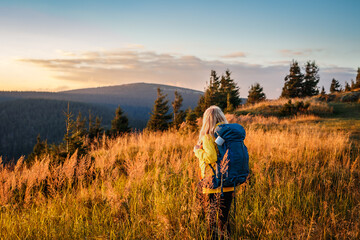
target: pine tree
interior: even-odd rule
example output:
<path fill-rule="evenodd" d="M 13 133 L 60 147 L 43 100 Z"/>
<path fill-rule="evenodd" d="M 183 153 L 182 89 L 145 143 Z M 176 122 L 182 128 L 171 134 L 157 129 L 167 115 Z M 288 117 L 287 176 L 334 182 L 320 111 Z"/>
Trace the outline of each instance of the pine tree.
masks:
<path fill-rule="evenodd" d="M 360 66 L 357 71 L 356 81 L 354 85 L 354 89 L 360 88 Z"/>
<path fill-rule="evenodd" d="M 217 74 L 215 70 L 211 70 L 210 79 L 209 85 L 205 88 L 204 95 L 200 96 L 197 107 L 195 109 L 196 115 L 200 116 L 204 113 L 206 109 L 212 105 L 217 105 L 221 97 L 220 96 L 219 88 L 220 86 L 219 76 Z"/>
<path fill-rule="evenodd" d="M 290 74 L 285 77 L 285 82 L 284 86 L 282 90 L 281 97 L 289 98 L 302 97 L 302 93 L 304 76 L 301 72 L 301 70 L 297 61 L 293 60 L 293 61 L 290 67 Z"/>
<path fill-rule="evenodd" d="M 319 93 L 323 96 L 327 94 L 326 93 L 324 86 L 322 86 L 321 93 Z"/>
<path fill-rule="evenodd" d="M 190 109 L 192 108 L 189 108 L 186 115 L 186 125 L 188 130 L 192 131 L 196 131 L 198 126 L 197 125 L 197 116 L 195 112 Z"/>
<path fill-rule="evenodd" d="M 346 80 L 345 82 L 345 91 L 348 92 L 346 91 L 351 91 L 351 88 L 348 82 Z"/>
<path fill-rule="evenodd" d="M 355 83 L 353 79 L 351 79 L 351 85 L 350 86 L 351 90 L 355 89 Z"/>
<path fill-rule="evenodd" d="M 220 80 L 215 70 L 211 70 L 210 83 L 205 90 L 204 95 L 199 98 L 198 105 L 195 109 L 197 116 L 201 116 L 207 108 L 212 105 L 216 105 L 223 109 L 227 109 L 234 108 L 238 107 L 241 103 L 241 99 L 239 93 L 239 88 L 235 82 L 231 77 L 231 72 L 227 69 L 224 76 L 223 74 Z"/>
<path fill-rule="evenodd" d="M 173 102 L 172 101 L 173 115 L 173 126 L 177 129 L 179 128 L 181 124 L 184 120 L 184 112 L 181 110 L 180 109 L 182 106 L 183 99 L 181 95 L 181 94 L 176 91 L 175 92 L 175 98 Z"/>
<path fill-rule="evenodd" d="M 234 110 L 233 104 L 231 103 L 230 94 L 231 93 L 227 93 L 227 102 L 226 107 L 224 112 L 227 113 L 232 113 Z"/>
<path fill-rule="evenodd" d="M 120 106 L 119 105 L 115 112 L 115 116 L 113 120 L 111 122 L 111 127 L 110 131 L 112 136 L 116 136 L 122 133 L 125 133 L 130 132 L 130 128 L 128 124 L 128 120 L 127 116 L 125 116 Z"/>
<path fill-rule="evenodd" d="M 82 118 L 81 113 L 78 114 L 77 121 L 72 120 L 73 116 L 73 115 L 70 111 L 69 102 L 68 105 L 67 112 L 65 112 L 66 132 L 64 137 L 64 141 L 66 145 L 66 155 L 70 155 L 74 154 L 77 149 L 80 156 L 85 154 L 87 152 L 87 148 L 85 145 L 85 130 L 84 128 L 85 122 Z"/>
<path fill-rule="evenodd" d="M 320 79 L 319 74 L 318 76 L 319 69 L 315 62 L 308 61 L 305 65 L 305 73 L 302 91 L 302 95 L 303 97 L 310 96 L 314 96 L 319 94 L 319 89 L 318 91 L 317 85 Z"/>
<path fill-rule="evenodd" d="M 72 142 L 71 136 L 71 132 L 74 126 L 74 123 L 72 119 L 73 115 L 70 111 L 69 101 L 68 103 L 67 112 L 64 112 L 65 117 L 66 131 L 64 138 L 64 139 L 66 146 L 66 153 L 69 154 L 70 150 L 71 140 Z"/>
<path fill-rule="evenodd" d="M 204 111 L 205 107 L 205 99 L 204 95 L 201 95 L 199 98 L 197 105 L 194 110 L 195 114 L 199 117 L 203 115 L 201 114 L 203 114 L 205 110 Z"/>
<path fill-rule="evenodd" d="M 152 111 L 151 116 L 147 124 L 146 128 L 151 131 L 162 131 L 167 129 L 169 124 L 168 122 L 171 118 L 171 115 L 167 113 L 169 112 L 168 100 L 166 100 L 167 95 L 164 95 L 160 89 L 159 87 L 157 90 L 157 98 L 154 103 L 154 106 Z"/>
<path fill-rule="evenodd" d="M 264 92 L 263 91 L 263 87 L 261 87 L 259 83 L 255 83 L 255 84 L 250 86 L 252 87 L 250 88 L 248 97 L 247 102 L 251 104 L 256 103 L 262 101 L 266 99 L 266 96 Z"/>
<path fill-rule="evenodd" d="M 225 81 L 226 85 L 224 86 L 226 95 L 225 96 L 227 97 L 229 93 L 230 95 L 230 104 L 231 104 L 233 108 L 237 108 L 241 103 L 241 100 L 239 90 L 240 90 L 236 83 L 235 83 L 234 79 L 231 78 L 231 73 L 229 69 L 228 68 L 225 72 Z"/>
<path fill-rule="evenodd" d="M 332 93 L 336 92 L 340 92 L 341 90 L 340 86 L 339 81 L 338 81 L 334 78 L 333 77 L 330 87 L 330 92 Z"/>
<path fill-rule="evenodd" d="M 37 138 L 37 142 L 34 147 L 32 153 L 25 159 L 25 163 L 27 167 L 30 167 L 34 162 L 36 157 L 40 157 L 44 154 L 48 153 L 49 149 L 48 145 L 46 140 L 44 141 L 41 140 L 40 134 L 38 134 Z"/>
<path fill-rule="evenodd" d="M 94 138 L 98 138 L 103 132 L 104 130 L 102 126 L 101 125 L 101 117 L 100 119 L 97 115 L 94 122 L 93 119 L 93 117 L 89 110 L 89 124 L 88 137 L 90 140 L 90 141 L 94 139 Z"/>
<path fill-rule="evenodd" d="M 79 112 L 77 118 L 75 122 L 75 129 L 77 133 L 78 131 L 78 135 L 82 137 L 86 135 L 87 133 L 87 131 L 85 127 L 86 120 L 85 116 L 83 119 L 82 116 L 82 115 L 80 111 Z"/>

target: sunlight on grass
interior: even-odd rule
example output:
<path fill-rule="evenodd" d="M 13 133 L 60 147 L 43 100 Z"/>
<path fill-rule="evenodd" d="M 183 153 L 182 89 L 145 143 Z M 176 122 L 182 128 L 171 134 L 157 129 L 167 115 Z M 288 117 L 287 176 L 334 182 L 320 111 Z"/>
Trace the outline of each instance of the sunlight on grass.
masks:
<path fill-rule="evenodd" d="M 49 165 L 50 159 L 46 158 L 39 160 L 28 170 L 20 159 L 13 170 L 1 166 L 0 173 L 0 238 L 21 239 L 83 239 L 87 238 L 112 239 L 206 239 L 207 225 L 196 197 L 198 177 L 198 163 L 192 151 L 197 139 L 197 133 L 175 132 L 168 131 L 163 133 L 134 133 L 114 139 L 103 139 L 93 145 L 91 152 L 82 158 L 75 154 L 67 159 L 62 166 Z M 350 133 L 344 130 L 332 131 L 322 124 L 317 116 L 300 116 L 290 119 L 279 119 L 275 117 L 247 116 L 227 115 L 229 121 L 242 123 L 247 130 L 246 144 L 249 150 L 251 172 L 249 181 L 238 188 L 236 198 L 236 213 L 230 212 L 230 218 L 234 239 L 278 238 L 299 239 L 359 238 L 360 196 L 360 161 L 359 152 L 351 148 Z"/>

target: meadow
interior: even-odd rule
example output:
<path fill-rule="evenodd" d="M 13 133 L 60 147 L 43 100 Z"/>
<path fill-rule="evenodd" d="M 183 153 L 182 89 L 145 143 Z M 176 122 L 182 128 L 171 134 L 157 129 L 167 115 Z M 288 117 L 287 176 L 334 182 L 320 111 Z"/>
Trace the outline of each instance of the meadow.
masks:
<path fill-rule="evenodd" d="M 104 138 L 93 143 L 89 154 L 83 157 L 69 156 L 62 165 L 53 165 L 51 159 L 45 156 L 29 168 L 24 166 L 23 159 L 19 160 L 14 168 L 0 167 L 0 239 L 207 239 L 207 224 L 196 196 L 198 179 L 198 162 L 193 153 L 193 147 L 197 140 L 197 133 L 184 130 L 169 132 L 141 132 L 124 135 L 115 139 Z M 230 217 L 233 239 L 360 239 L 360 158 L 358 132 L 360 121 L 357 117 L 359 104 L 333 105 L 335 112 L 330 118 L 313 115 L 298 115 L 287 118 L 273 116 L 241 115 L 226 115 L 229 120 L 243 125 L 247 133 L 245 143 L 249 149 L 251 174 L 248 181 L 236 189 L 236 213 L 231 210 Z"/>

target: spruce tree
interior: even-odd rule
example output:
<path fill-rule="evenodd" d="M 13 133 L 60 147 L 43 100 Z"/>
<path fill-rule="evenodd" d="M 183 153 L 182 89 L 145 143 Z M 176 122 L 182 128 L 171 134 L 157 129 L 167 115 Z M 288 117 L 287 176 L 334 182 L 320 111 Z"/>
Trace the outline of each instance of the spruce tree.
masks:
<path fill-rule="evenodd" d="M 73 115 L 71 111 L 70 112 L 69 102 L 68 105 L 67 112 L 63 113 L 65 114 L 66 132 L 64 137 L 64 141 L 66 146 L 65 150 L 67 155 L 73 155 L 77 149 L 80 156 L 85 154 L 87 152 L 87 148 L 85 145 L 85 132 L 86 130 L 84 129 L 85 121 L 82 117 L 80 112 L 79 114 L 76 121 L 73 120 Z"/>
<path fill-rule="evenodd" d="M 184 112 L 180 109 L 182 106 L 183 99 L 181 95 L 181 94 L 176 91 L 175 92 L 175 98 L 173 102 L 172 101 L 173 115 L 173 126 L 177 129 L 179 128 L 181 124 L 184 120 Z"/>
<path fill-rule="evenodd" d="M 324 86 L 322 86 L 321 93 L 319 93 L 323 96 L 327 94 L 326 93 Z"/>
<path fill-rule="evenodd" d="M 346 80 L 345 82 L 345 89 L 343 90 L 347 91 L 351 91 L 351 88 L 348 82 Z"/>
<path fill-rule="evenodd" d="M 297 61 L 293 60 L 290 67 L 290 71 L 289 75 L 286 76 L 284 80 L 285 80 L 284 86 L 282 90 L 281 97 L 289 98 L 302 97 L 303 84 L 304 76 L 301 72 L 301 70 Z"/>
<path fill-rule="evenodd" d="M 231 102 L 230 93 L 227 93 L 227 102 L 226 107 L 224 111 L 226 113 L 232 113 L 234 111 L 234 107 L 232 103 Z"/>
<path fill-rule="evenodd" d="M 65 122 L 66 132 L 64 136 L 64 140 L 66 145 L 66 153 L 69 154 L 71 145 L 72 143 L 71 132 L 74 127 L 74 122 L 72 119 L 73 115 L 70 111 L 69 101 L 68 103 L 67 112 L 64 112 L 65 118 Z"/>
<path fill-rule="evenodd" d="M 40 134 L 38 134 L 37 138 L 37 142 L 34 147 L 32 153 L 26 158 L 24 162 L 25 162 L 26 166 L 29 167 L 34 163 L 36 157 L 40 157 L 44 154 L 48 153 L 49 149 L 48 145 L 46 140 L 44 141 L 41 140 Z"/>
<path fill-rule="evenodd" d="M 339 81 L 338 81 L 334 78 L 333 77 L 330 87 L 330 93 L 339 92 L 341 91 L 341 87 L 340 89 L 341 85 L 340 87 Z"/>
<path fill-rule="evenodd" d="M 120 106 L 119 105 L 115 112 L 115 116 L 111 122 L 111 127 L 110 131 L 112 136 L 116 136 L 122 133 L 125 133 L 130 132 L 130 128 L 128 124 L 128 120 L 127 116 L 125 116 Z"/>
<path fill-rule="evenodd" d="M 224 76 L 223 74 L 220 80 L 215 70 L 211 70 L 210 83 L 205 90 L 204 95 L 199 98 L 198 105 L 195 109 L 197 116 L 201 116 L 206 109 L 212 105 L 216 105 L 223 109 L 234 109 L 241 104 L 241 99 L 239 93 L 239 88 L 235 82 L 231 77 L 231 72 L 227 69 Z"/>
<path fill-rule="evenodd" d="M 360 68 L 358 68 L 357 72 L 356 81 L 354 87 L 354 89 L 360 88 Z"/>
<path fill-rule="evenodd" d="M 231 78 L 231 73 L 229 69 L 228 68 L 225 72 L 225 80 L 226 86 L 223 88 L 225 88 L 226 96 L 225 94 L 226 98 L 229 93 L 230 95 L 230 104 L 234 107 L 232 108 L 236 108 L 241 104 L 241 100 L 239 90 L 240 90 L 236 83 L 235 83 L 234 79 Z"/>
<path fill-rule="evenodd" d="M 197 116 L 195 112 L 191 110 L 191 109 L 190 107 L 187 111 L 186 118 L 186 125 L 188 130 L 192 131 L 196 131 L 198 126 L 197 125 Z"/>
<path fill-rule="evenodd" d="M 169 112 L 168 100 L 166 99 L 167 95 L 164 95 L 160 89 L 159 87 L 157 90 L 157 99 L 155 100 L 153 109 L 149 120 L 147 124 L 146 129 L 150 130 L 151 131 L 162 131 L 167 129 L 169 124 L 168 122 L 171 118 L 171 115 L 167 113 Z"/>
<path fill-rule="evenodd" d="M 263 87 L 261 87 L 259 83 L 255 83 L 255 84 L 250 86 L 252 87 L 250 88 L 248 97 L 247 102 L 251 104 L 253 104 L 262 101 L 266 99 L 266 96 L 264 92 L 263 91 Z"/>
<path fill-rule="evenodd" d="M 202 116 L 203 112 L 204 114 L 205 103 L 205 99 L 204 95 L 201 95 L 199 98 L 197 105 L 194 110 L 195 114 L 199 117 Z"/>
<path fill-rule="evenodd" d="M 93 118 L 89 110 L 89 124 L 88 137 L 90 140 L 90 141 L 94 139 L 94 138 L 98 138 L 103 132 L 104 130 L 102 126 L 101 127 L 101 122 L 102 120 L 97 115 L 94 122 L 93 119 Z"/>
<path fill-rule="evenodd" d="M 303 85 L 302 90 L 302 97 L 318 95 L 319 91 L 317 87 L 317 85 L 320 79 L 319 74 L 318 76 L 319 69 L 315 62 L 308 61 L 305 65 L 305 73 Z"/>
<path fill-rule="evenodd" d="M 74 124 L 75 124 L 75 131 L 79 133 L 77 134 L 82 137 L 86 135 L 87 133 L 85 126 L 86 120 L 85 116 L 83 119 L 81 112 L 79 111 L 77 118 Z"/>
<path fill-rule="evenodd" d="M 351 90 L 355 89 L 355 83 L 353 79 L 351 79 L 351 85 L 350 86 Z"/>

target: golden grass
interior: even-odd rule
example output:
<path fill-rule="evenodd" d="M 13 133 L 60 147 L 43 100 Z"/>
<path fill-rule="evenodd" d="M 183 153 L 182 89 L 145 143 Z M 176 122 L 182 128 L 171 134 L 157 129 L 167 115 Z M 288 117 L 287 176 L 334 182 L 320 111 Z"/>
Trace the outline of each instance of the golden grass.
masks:
<path fill-rule="evenodd" d="M 238 115 L 243 115 L 248 113 L 252 115 L 273 116 L 280 116 L 279 110 L 290 100 L 285 98 L 281 98 L 276 100 L 268 100 L 264 101 L 254 104 L 247 104 L 243 105 L 239 108 L 236 111 Z M 311 103 L 307 111 L 307 115 L 318 115 L 322 116 L 331 114 L 334 109 L 325 102 L 318 101 L 316 98 L 312 97 L 313 98 L 295 98 L 291 99 L 292 103 L 298 102 Z"/>
<path fill-rule="evenodd" d="M 90 153 L 82 158 L 75 154 L 67 159 L 62 166 L 51 166 L 49 157 L 38 160 L 30 169 L 26 169 L 21 158 L 13 170 L 2 167 L 0 171 L 0 238 L 11 239 L 192 239 L 206 239 L 207 223 L 196 198 L 196 193 L 198 178 L 198 163 L 192 150 L 197 138 L 196 133 L 176 132 L 169 131 L 162 133 L 147 132 L 130 134 L 114 139 L 104 139 L 94 144 Z M 299 116 L 293 119 L 283 120 L 272 118 L 227 115 L 230 121 L 243 123 L 247 131 L 246 144 L 249 149 L 251 176 L 248 182 L 238 188 L 236 199 L 237 203 L 235 219 L 232 210 L 230 218 L 234 239 L 255 239 L 326 239 L 330 238 L 355 239 L 360 238 L 360 204 L 360 161 L 359 152 L 352 150 L 348 132 L 342 131 L 329 131 L 320 125 L 306 123 L 318 118 L 314 116 Z"/>

